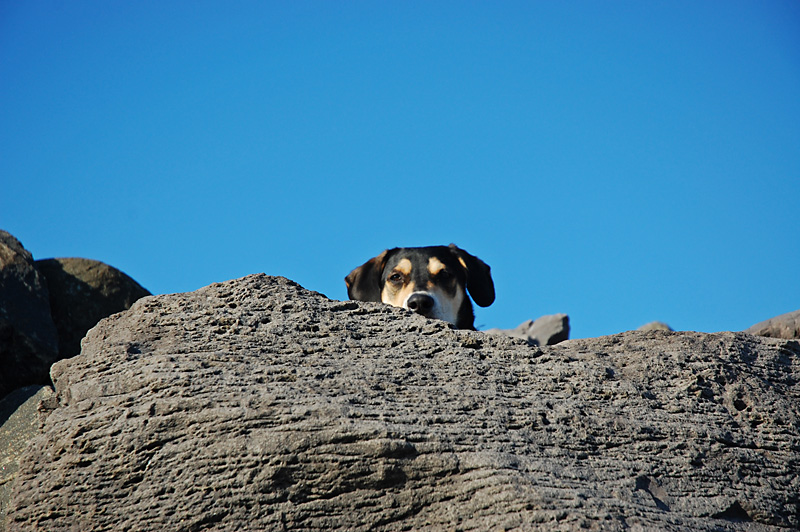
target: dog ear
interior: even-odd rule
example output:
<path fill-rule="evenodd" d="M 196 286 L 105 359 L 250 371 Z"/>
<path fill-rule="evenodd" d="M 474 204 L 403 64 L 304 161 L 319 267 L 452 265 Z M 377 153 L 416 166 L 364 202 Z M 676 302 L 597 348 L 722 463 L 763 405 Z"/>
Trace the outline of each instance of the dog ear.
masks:
<path fill-rule="evenodd" d="M 467 289 L 475 303 L 482 307 L 486 307 L 492 304 L 495 299 L 495 293 L 490 266 L 478 258 L 457 247 L 455 244 L 450 244 L 450 250 L 457 258 L 466 271 L 467 275 Z"/>
<path fill-rule="evenodd" d="M 385 250 L 380 254 L 350 272 L 345 278 L 349 298 L 353 300 L 379 302 L 381 301 L 381 278 L 387 255 L 389 250 Z"/>

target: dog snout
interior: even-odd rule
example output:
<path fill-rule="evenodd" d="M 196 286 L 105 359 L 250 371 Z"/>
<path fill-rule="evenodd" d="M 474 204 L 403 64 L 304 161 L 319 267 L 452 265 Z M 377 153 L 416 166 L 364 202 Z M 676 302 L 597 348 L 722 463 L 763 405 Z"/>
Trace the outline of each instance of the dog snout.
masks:
<path fill-rule="evenodd" d="M 408 299 L 406 304 L 408 309 L 420 314 L 426 317 L 432 311 L 435 304 L 433 297 L 425 293 L 419 292 L 411 295 Z"/>

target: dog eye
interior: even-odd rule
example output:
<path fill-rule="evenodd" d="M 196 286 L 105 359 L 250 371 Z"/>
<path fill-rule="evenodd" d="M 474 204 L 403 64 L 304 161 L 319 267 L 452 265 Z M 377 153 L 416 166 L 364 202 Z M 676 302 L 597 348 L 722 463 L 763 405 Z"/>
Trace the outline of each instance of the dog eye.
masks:
<path fill-rule="evenodd" d="M 449 280 L 452 276 L 452 274 L 447 270 L 441 270 L 437 275 L 438 278 L 443 281 Z"/>
<path fill-rule="evenodd" d="M 391 274 L 388 279 L 389 281 L 395 284 L 399 284 L 403 282 L 403 277 L 400 273 L 394 272 L 396 273 Z"/>

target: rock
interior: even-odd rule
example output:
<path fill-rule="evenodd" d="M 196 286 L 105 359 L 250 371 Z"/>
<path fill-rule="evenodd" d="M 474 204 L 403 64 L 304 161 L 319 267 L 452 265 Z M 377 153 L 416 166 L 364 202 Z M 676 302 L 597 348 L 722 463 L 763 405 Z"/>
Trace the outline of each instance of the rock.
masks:
<path fill-rule="evenodd" d="M 384 304 L 333 301 L 282 278 L 254 275 L 187 293 L 143 298 L 125 312 L 106 318 L 88 333 L 80 356 L 56 363 L 51 370 L 59 402 L 21 458 L 9 503 L 10 530 L 375 530 L 577 530 L 625 530 L 774 531 L 800 528 L 800 412 L 800 342 L 738 334 L 635 332 L 533 348 L 516 339 L 460 330 Z"/>
<path fill-rule="evenodd" d="M 47 287 L 42 277 L 34 266 L 32 256 L 15 237 L 0 229 L 0 398 L 16 389 L 29 384 L 44 384 L 49 382 L 49 367 L 58 357 L 58 346 L 56 329 L 51 318 Z"/>
<path fill-rule="evenodd" d="M 800 310 L 787 313 L 759 323 L 745 330 L 746 333 L 755 335 L 775 338 L 792 339 L 800 339 Z"/>
<path fill-rule="evenodd" d="M 113 267 L 98 261 L 79 258 L 56 258 L 36 261 L 36 266 L 46 279 L 50 297 L 50 306 L 58 334 L 59 351 L 62 359 L 77 355 L 81 351 L 80 342 L 90 328 L 109 315 L 126 310 L 138 299 L 151 294 L 126 274 Z"/>
<path fill-rule="evenodd" d="M 655 330 L 664 331 L 674 331 L 671 327 L 665 323 L 658 321 L 653 321 L 641 326 L 636 330 L 643 331 L 657 331 Z"/>
<path fill-rule="evenodd" d="M 40 403 L 54 397 L 53 389 L 48 386 L 38 386 L 34 385 L 17 390 L 0 400 L 0 531 L 5 520 L 10 485 L 17 473 L 19 457 L 31 439 L 38 434 L 42 419 L 42 415 L 39 409 Z"/>
<path fill-rule="evenodd" d="M 564 314 L 545 315 L 535 320 L 528 320 L 522 323 L 514 329 L 490 329 L 484 332 L 491 334 L 500 334 L 522 339 L 533 346 L 548 345 L 554 345 L 568 339 L 570 330 L 568 315 Z"/>

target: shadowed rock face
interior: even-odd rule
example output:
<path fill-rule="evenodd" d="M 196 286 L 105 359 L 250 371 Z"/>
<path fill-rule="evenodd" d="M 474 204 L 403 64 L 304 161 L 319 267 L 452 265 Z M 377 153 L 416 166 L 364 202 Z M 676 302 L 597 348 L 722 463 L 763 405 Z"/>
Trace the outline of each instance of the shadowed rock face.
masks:
<path fill-rule="evenodd" d="M 0 400 L 15 389 L 34 384 L 48 384 L 50 367 L 55 361 L 77 355 L 80 351 L 80 342 L 86 332 L 102 318 L 129 308 L 134 301 L 150 293 L 124 273 L 99 261 L 76 258 L 49 259 L 34 261 L 32 256 L 13 235 L 0 229 Z"/>
<path fill-rule="evenodd" d="M 32 256 L 15 237 L 0 229 L 0 399 L 17 388 L 31 384 L 43 384 L 47 382 L 50 365 L 58 359 L 57 332 L 51 316 L 47 286 L 43 277 L 35 267 Z"/>
<path fill-rule="evenodd" d="M 261 530 L 306 529 L 395 530 L 578 529 L 775 530 L 800 527 L 799 343 L 740 334 L 637 332 L 536 348 L 520 340 L 452 329 L 445 324 L 381 304 L 331 301 L 282 278 L 254 275 L 188 293 L 141 299 L 127 312 L 108 317 L 88 333 L 81 356 L 55 364 L 52 371 L 59 402 L 22 458 L 9 505 L 11 530 Z"/>
<path fill-rule="evenodd" d="M 109 315 L 128 309 L 137 299 L 151 294 L 131 278 L 116 268 L 95 260 L 79 258 L 56 258 L 36 261 L 36 267 L 45 278 L 48 288 L 52 315 L 57 329 L 60 358 L 68 358 L 80 354 L 80 342 L 90 328 Z"/>

